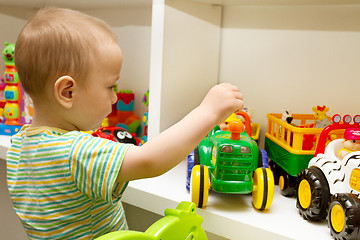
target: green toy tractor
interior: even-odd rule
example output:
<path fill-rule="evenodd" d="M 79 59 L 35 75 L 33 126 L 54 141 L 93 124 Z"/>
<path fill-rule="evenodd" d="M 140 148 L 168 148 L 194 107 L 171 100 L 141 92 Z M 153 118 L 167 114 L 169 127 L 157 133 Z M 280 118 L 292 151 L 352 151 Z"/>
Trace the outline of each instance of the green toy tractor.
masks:
<path fill-rule="evenodd" d="M 194 203 L 188 202 L 183 201 L 178 205 L 176 209 L 165 209 L 165 217 L 162 218 L 149 227 L 145 232 L 141 232 L 130 230 L 118 231 L 109 233 L 102 236 L 95 240 L 207 240 L 207 237 L 201 225 L 203 221 L 202 217 L 196 214 L 196 207 Z"/>
<path fill-rule="evenodd" d="M 188 188 L 191 193 L 191 200 L 200 208 L 206 206 L 208 198 L 209 189 L 222 193 L 241 194 L 245 194 L 252 193 L 254 208 L 261 210 L 268 209 L 272 203 L 274 192 L 274 180 L 272 172 L 267 168 L 262 167 L 263 163 L 262 155 L 257 144 L 251 136 L 251 126 L 249 116 L 244 112 L 237 113 L 245 120 L 245 129 L 241 119 L 230 122 L 229 131 L 223 131 L 217 126 L 204 138 L 198 146 L 188 158 Z"/>

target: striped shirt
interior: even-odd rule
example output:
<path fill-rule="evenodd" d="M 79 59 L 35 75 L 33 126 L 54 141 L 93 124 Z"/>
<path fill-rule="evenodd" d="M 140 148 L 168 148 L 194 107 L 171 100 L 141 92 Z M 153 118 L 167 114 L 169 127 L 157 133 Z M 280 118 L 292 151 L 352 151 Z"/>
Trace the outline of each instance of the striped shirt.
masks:
<path fill-rule="evenodd" d="M 120 184 L 115 182 L 119 170 L 126 151 L 130 145 L 118 143 L 100 138 L 93 137 L 89 134 L 75 131 L 67 132 L 61 129 L 49 128 L 31 128 L 25 125 L 11 140 L 11 146 L 7 154 L 7 179 L 8 187 L 15 211 L 19 217 L 30 239 L 93 239 L 111 231 L 128 229 L 122 205 L 120 199 L 127 184 Z"/>

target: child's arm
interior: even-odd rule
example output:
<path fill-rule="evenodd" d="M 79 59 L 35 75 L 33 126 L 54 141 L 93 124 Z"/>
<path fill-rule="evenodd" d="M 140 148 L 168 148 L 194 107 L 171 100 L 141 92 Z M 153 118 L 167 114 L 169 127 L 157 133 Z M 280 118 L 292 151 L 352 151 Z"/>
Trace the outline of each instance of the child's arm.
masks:
<path fill-rule="evenodd" d="M 150 177 L 158 176 L 168 171 L 182 161 L 200 142 L 214 126 L 224 121 L 232 112 L 240 111 L 243 107 L 242 94 L 239 92 L 237 87 L 230 84 L 221 84 L 213 87 L 207 94 L 201 104 L 187 115 L 181 120 L 163 132 L 140 147 L 135 146 L 128 149 L 124 159 L 118 176 L 117 181 L 121 182 Z"/>

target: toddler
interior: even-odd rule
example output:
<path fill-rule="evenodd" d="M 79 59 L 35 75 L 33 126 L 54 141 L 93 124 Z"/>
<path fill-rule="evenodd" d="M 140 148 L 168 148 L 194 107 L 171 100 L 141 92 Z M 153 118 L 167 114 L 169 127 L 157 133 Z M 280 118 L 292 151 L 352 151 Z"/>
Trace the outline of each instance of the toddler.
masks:
<path fill-rule="evenodd" d="M 100 126 L 103 120 L 112 111 L 112 105 L 118 100 L 113 88 L 119 78 L 122 62 L 122 54 L 115 35 L 107 24 L 100 20 L 74 10 L 49 7 L 40 10 L 23 28 L 16 42 L 15 53 L 15 63 L 24 91 L 32 97 L 34 113 L 31 125 L 26 125 L 11 139 L 11 146 L 7 155 L 7 181 L 14 208 L 30 239 L 92 239 L 112 231 L 128 229 L 120 199 L 129 181 L 137 179 L 159 176 L 174 167 L 186 157 L 216 124 L 223 122 L 231 113 L 241 110 L 243 106 L 242 96 L 236 87 L 230 84 L 215 85 L 207 94 L 199 106 L 174 125 L 140 147 L 128 144 L 122 144 L 94 137 L 79 130 L 94 130 Z"/>

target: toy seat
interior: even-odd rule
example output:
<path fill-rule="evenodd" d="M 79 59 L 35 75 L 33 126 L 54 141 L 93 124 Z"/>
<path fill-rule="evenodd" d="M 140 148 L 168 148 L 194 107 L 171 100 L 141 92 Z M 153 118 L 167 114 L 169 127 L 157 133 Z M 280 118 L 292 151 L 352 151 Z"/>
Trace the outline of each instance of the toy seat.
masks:
<path fill-rule="evenodd" d="M 196 240 L 207 240 L 207 236 L 201 226 L 203 219 L 202 217 L 196 214 L 196 207 L 195 203 L 191 202 L 187 202 L 183 201 L 178 205 L 176 209 L 165 209 L 165 217 L 162 218 L 149 227 L 144 233 L 130 230 L 126 231 L 118 231 L 109 233 L 102 236 L 95 240 L 166 240 L 183 240 L 187 239 Z"/>

